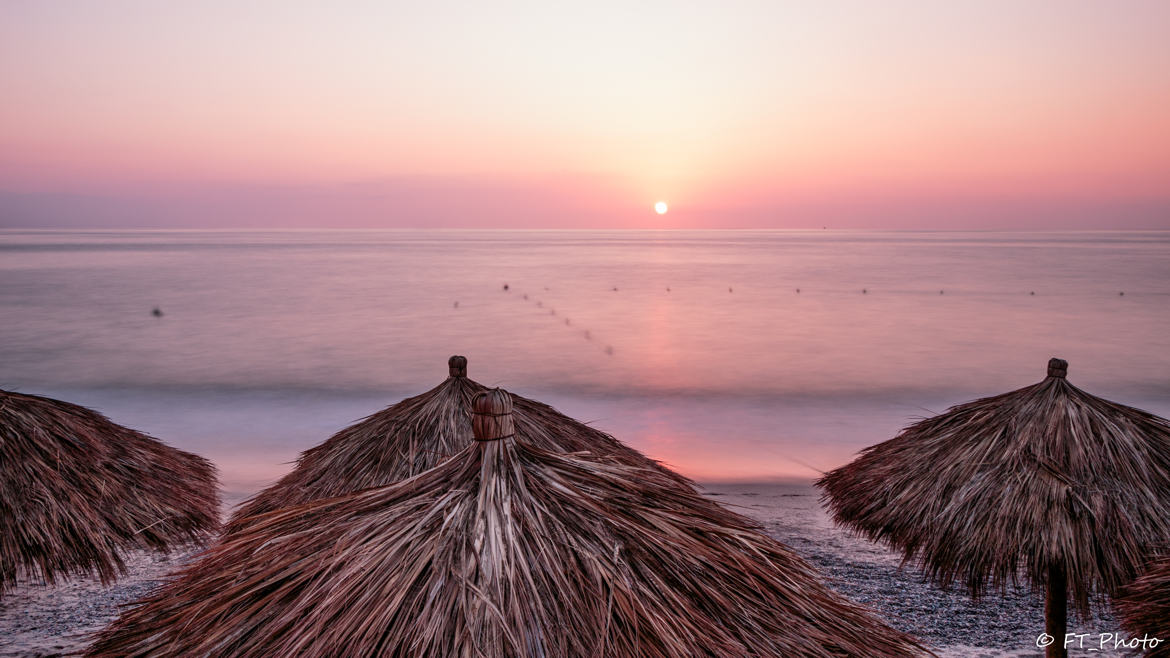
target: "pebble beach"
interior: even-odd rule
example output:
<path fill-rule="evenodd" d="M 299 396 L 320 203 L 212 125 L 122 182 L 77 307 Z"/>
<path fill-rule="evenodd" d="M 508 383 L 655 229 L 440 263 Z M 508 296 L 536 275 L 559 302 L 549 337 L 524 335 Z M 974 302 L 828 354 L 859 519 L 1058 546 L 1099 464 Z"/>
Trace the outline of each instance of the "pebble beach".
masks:
<path fill-rule="evenodd" d="M 944 656 L 1033 656 L 1043 624 L 1043 602 L 1026 588 L 980 600 L 929 585 L 896 555 L 833 526 L 808 479 L 848 462 L 860 451 L 958 403 L 1035 384 L 1053 354 L 1070 360 L 1069 381 L 1104 397 L 1170 418 L 1166 384 L 1170 238 L 1163 232 L 1051 233 L 824 231 L 114 231 L 100 232 L 0 230 L 3 275 L 0 309 L 7 321 L 0 345 L 6 388 L 81 404 L 216 464 L 227 504 L 234 504 L 282 476 L 299 453 L 369 414 L 443 381 L 451 353 L 468 355 L 470 378 L 540 400 L 613 436 L 696 481 L 705 482 L 707 495 L 758 520 L 763 529 L 815 565 L 831 585 Z M 190 557 L 183 552 L 131 558 L 127 576 L 109 588 L 83 578 L 53 587 L 24 582 L 0 599 L 0 655 L 62 655 L 83 651 L 91 636 Z M 1092 641 L 1119 630 L 1114 619 L 1070 620 L 1070 630 Z"/>
<path fill-rule="evenodd" d="M 833 525 L 819 503 L 818 491 L 807 483 L 786 484 L 712 484 L 701 487 L 707 496 L 760 522 L 766 533 L 786 544 L 819 569 L 833 588 L 855 601 L 873 608 L 894 627 L 915 635 L 939 656 L 979 658 L 1042 656 L 1035 643 L 1043 628 L 1043 601 L 1022 588 L 974 602 L 960 590 L 945 591 L 926 583 L 912 567 L 901 568 L 899 556 Z M 140 554 L 128 562 L 128 575 L 106 588 L 94 579 L 77 579 L 51 587 L 27 580 L 0 599 L 0 656 L 75 656 L 86 649 L 92 635 L 114 619 L 122 607 L 131 605 L 199 552 L 193 548 L 166 555 Z M 1070 655 L 1139 655 L 1130 651 L 1087 651 L 1098 646 L 1101 633 L 1118 633 L 1118 625 L 1106 614 L 1083 622 L 1071 617 L 1069 632 L 1087 634 L 1084 651 L 1071 650 Z"/>
<path fill-rule="evenodd" d="M 1030 2 L 506 2 L 185 2 L 14 0 L 0 3 L 0 599 L 0 657 L 126 658 L 1079 658 L 1087 656 L 1170 658 L 1170 105 L 1170 0 Z"/>

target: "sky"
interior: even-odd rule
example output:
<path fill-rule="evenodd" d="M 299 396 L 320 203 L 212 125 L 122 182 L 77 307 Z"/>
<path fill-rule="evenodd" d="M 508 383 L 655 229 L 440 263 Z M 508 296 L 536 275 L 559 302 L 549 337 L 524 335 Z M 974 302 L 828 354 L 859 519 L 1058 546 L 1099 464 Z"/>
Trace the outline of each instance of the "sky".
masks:
<path fill-rule="evenodd" d="M 1057 0 L 738 2 L 595 0 L 588 2 L 201 2 L 0 0 L 0 227 L 72 228 L 483 227 L 518 228 L 653 228 L 1170 229 L 1170 3 L 1163 0 Z M 669 203 L 669 213 L 655 214 L 657 200 Z"/>

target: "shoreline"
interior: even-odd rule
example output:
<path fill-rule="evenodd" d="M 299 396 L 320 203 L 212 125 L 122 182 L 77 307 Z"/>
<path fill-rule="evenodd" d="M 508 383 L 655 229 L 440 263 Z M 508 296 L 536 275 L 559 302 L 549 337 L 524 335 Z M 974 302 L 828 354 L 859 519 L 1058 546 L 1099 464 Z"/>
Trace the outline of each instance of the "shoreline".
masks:
<path fill-rule="evenodd" d="M 192 546 L 166 554 L 139 552 L 126 556 L 127 573 L 109 586 L 103 586 L 97 578 L 90 576 L 75 578 L 50 587 L 38 579 L 23 578 L 0 598 L 0 657 L 59 656 L 80 654 L 91 644 L 91 637 L 115 619 L 122 608 L 140 600 L 202 549 Z"/>
<path fill-rule="evenodd" d="M 794 550 L 820 571 L 830 586 L 853 601 L 872 608 L 891 625 L 914 635 L 942 658 L 1015 658 L 1041 655 L 1034 642 L 1043 628 L 1043 601 L 1022 587 L 1010 589 L 1005 595 L 990 594 L 977 603 L 957 588 L 946 592 L 925 582 L 912 567 L 900 568 L 899 556 L 833 525 L 820 505 L 818 492 L 809 484 L 700 484 L 703 494 L 760 522 L 765 532 Z M 106 588 L 94 578 L 77 578 L 50 588 L 29 579 L 12 588 L 0 601 L 0 657 L 69 655 L 86 649 L 91 635 L 115 619 L 121 608 L 137 601 L 200 551 L 192 546 L 166 555 L 139 552 L 127 560 L 128 574 Z M 1094 647 L 1101 633 L 1118 633 L 1116 621 L 1104 614 L 1084 622 L 1070 615 L 1069 633 L 1089 633 Z M 1138 656 L 1138 652 L 1113 651 L 1095 652 L 1119 656 Z"/>
<path fill-rule="evenodd" d="M 724 504 L 759 521 L 768 535 L 786 544 L 817 569 L 833 589 L 855 602 L 870 607 L 894 627 L 914 635 L 942 658 L 1009 658 L 1044 655 L 1035 642 L 1044 629 L 1044 600 L 1023 586 L 1012 587 L 1002 594 L 993 591 L 976 603 L 960 586 L 945 590 L 928 583 L 912 565 L 902 566 L 900 555 L 834 525 L 819 501 L 819 491 L 810 485 L 704 485 L 705 494 Z M 1095 648 L 1102 633 L 1120 633 L 1119 626 L 1108 613 L 1094 609 L 1092 619 L 1081 620 L 1070 610 L 1068 633 L 1088 634 L 1085 654 L 1091 641 Z M 1112 650 L 1094 653 L 1118 656 L 1138 656 L 1141 652 Z M 1070 650 L 1070 655 L 1081 655 L 1081 651 Z"/>

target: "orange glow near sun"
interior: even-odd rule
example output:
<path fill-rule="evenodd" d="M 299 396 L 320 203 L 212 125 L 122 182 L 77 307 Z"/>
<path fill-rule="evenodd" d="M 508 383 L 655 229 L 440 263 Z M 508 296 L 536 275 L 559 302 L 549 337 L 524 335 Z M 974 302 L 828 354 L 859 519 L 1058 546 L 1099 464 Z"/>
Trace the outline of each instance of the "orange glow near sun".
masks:
<path fill-rule="evenodd" d="M 902 0 L 896 13 L 871 0 L 812 3 L 750 2 L 733 12 L 717 3 L 636 2 L 536 3 L 504 21 L 494 3 L 462 3 L 455 21 L 445 3 L 356 2 L 342 12 L 328 3 L 0 2 L 0 226 L 124 226 L 141 220 L 152 227 L 353 228 L 882 228 L 899 229 L 1170 228 L 1170 69 L 1165 36 L 1170 30 L 1170 1 L 1132 2 L 1112 13 L 1089 1 L 1054 3 Z M 677 213 L 664 199 L 683 199 Z"/>

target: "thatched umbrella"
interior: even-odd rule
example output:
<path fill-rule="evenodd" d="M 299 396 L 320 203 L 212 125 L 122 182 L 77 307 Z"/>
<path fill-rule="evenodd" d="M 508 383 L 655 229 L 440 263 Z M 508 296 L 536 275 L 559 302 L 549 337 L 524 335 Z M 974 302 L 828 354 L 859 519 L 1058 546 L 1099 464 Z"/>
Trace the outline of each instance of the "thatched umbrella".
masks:
<path fill-rule="evenodd" d="M 1009 393 L 962 404 L 909 427 L 893 439 L 866 449 L 855 461 L 829 473 L 818 482 L 837 522 L 901 550 L 908 561 L 919 561 L 928 575 L 940 585 L 961 580 L 977 598 L 987 587 L 1002 588 L 1024 575 L 1036 589 L 1046 589 L 1047 632 L 1057 639 L 1049 653 L 1057 656 L 1066 631 L 1066 607 L 1069 594 L 1079 613 L 1087 614 L 1091 595 L 1108 595 L 1136 577 L 1144 560 L 1170 538 L 1170 423 L 1149 413 L 1091 396 L 1066 381 L 1067 362 L 1052 358 L 1045 381 Z"/>
<path fill-rule="evenodd" d="M 472 441 L 471 406 L 473 396 L 488 389 L 467 377 L 467 358 L 453 355 L 448 361 L 449 375 L 444 382 L 423 394 L 403 400 L 339 432 L 323 443 L 304 452 L 293 470 L 275 484 L 259 493 L 234 513 L 226 529 L 228 535 L 245 525 L 247 518 L 279 508 L 393 483 L 426 471 L 469 445 Z M 690 482 L 605 433 L 566 416 L 547 405 L 513 394 L 517 432 L 520 439 L 529 445 L 557 452 L 591 452 L 600 457 L 661 471 L 681 486 L 692 488 Z"/>
<path fill-rule="evenodd" d="M 142 433 L 115 424 L 102 415 L 84 407 L 42 397 L 0 390 L 0 594 L 15 582 L 19 572 L 39 573 L 49 584 L 64 576 L 96 572 L 105 584 L 125 570 L 122 553 L 137 548 L 162 550 L 197 539 L 218 526 L 219 501 L 214 467 L 205 459 L 170 447 Z"/>
<path fill-rule="evenodd" d="M 374 656 L 613 657 L 722 656 L 906 656 L 923 652 L 914 641 L 828 589 L 813 569 L 783 545 L 756 531 L 751 522 L 680 486 L 658 469 L 547 451 L 522 441 L 512 419 L 512 396 L 496 389 L 479 395 L 475 408 L 475 442 L 438 466 L 402 482 L 268 513 L 212 549 L 179 577 L 102 632 L 90 655 Z"/>
<path fill-rule="evenodd" d="M 1140 634 L 1146 648 L 1151 649 L 1146 655 L 1152 658 L 1170 658 L 1170 555 L 1155 562 L 1148 571 L 1133 583 L 1123 588 L 1120 596 L 1113 601 L 1123 626 L 1136 638 Z M 1160 641 L 1153 642 L 1153 637 Z"/>

